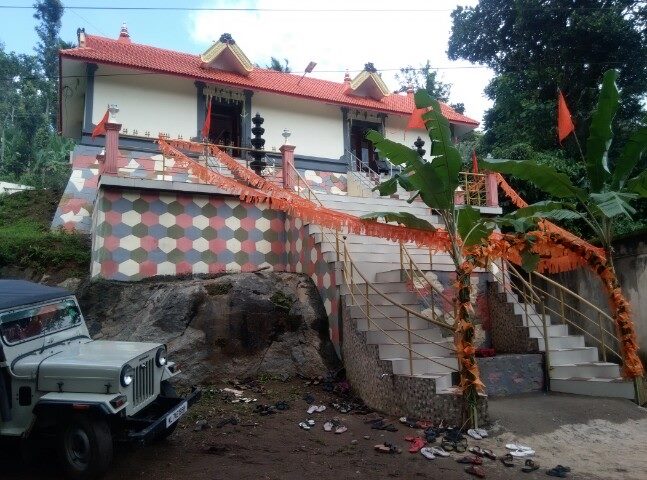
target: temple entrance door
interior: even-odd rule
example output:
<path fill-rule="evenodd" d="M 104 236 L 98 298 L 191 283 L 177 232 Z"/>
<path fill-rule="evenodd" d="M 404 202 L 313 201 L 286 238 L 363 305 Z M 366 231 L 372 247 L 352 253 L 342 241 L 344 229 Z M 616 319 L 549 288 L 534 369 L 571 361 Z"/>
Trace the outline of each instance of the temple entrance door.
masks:
<path fill-rule="evenodd" d="M 366 131 L 370 129 L 379 130 L 381 125 L 367 122 L 359 122 L 353 121 L 350 134 L 350 144 L 352 153 L 357 157 L 356 164 L 356 169 L 366 171 L 368 170 L 367 166 L 376 173 L 378 171 L 377 158 L 378 160 L 377 153 L 372 143 L 365 138 Z"/>
<path fill-rule="evenodd" d="M 242 106 L 237 103 L 233 103 L 229 104 L 220 102 L 215 99 L 212 99 L 211 121 L 209 133 L 209 141 L 218 145 L 240 147 L 241 141 Z M 241 157 L 241 151 L 236 149 L 227 150 L 229 154 L 237 157 Z"/>

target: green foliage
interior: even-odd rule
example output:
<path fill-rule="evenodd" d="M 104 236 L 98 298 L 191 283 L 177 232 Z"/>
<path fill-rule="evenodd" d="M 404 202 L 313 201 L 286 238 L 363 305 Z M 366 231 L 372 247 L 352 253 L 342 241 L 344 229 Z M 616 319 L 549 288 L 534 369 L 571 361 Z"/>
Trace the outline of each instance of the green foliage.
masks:
<path fill-rule="evenodd" d="M 367 219 L 371 219 L 373 220 L 382 218 L 386 223 L 394 222 L 412 228 L 423 230 L 434 231 L 435 227 L 427 221 L 407 212 L 374 212 L 364 215 L 360 218 Z"/>
<path fill-rule="evenodd" d="M 643 125 L 629 138 L 615 166 L 612 187 L 616 189 L 623 187 L 627 179 L 636 166 L 640 164 L 641 159 L 647 149 L 647 125 Z"/>
<path fill-rule="evenodd" d="M 270 64 L 265 66 L 266 68 L 272 70 L 280 72 L 289 73 L 292 71 L 289 65 L 289 60 L 286 58 L 284 58 L 284 65 L 280 60 L 273 56 L 272 56 L 270 60 Z"/>
<path fill-rule="evenodd" d="M 428 59 L 425 64 L 419 67 L 407 66 L 400 69 L 400 73 L 395 75 L 396 80 L 401 84 L 396 93 L 405 92 L 411 87 L 415 90 L 425 90 L 431 97 L 443 102 L 448 102 L 451 89 L 451 84 L 442 82 L 438 77 L 438 72 L 432 69 Z"/>
<path fill-rule="evenodd" d="M 591 190 L 598 193 L 609 178 L 608 153 L 613 137 L 612 123 L 619 106 L 619 94 L 616 84 L 617 70 L 610 70 L 604 73 L 598 104 L 592 115 L 586 152 L 586 163 Z"/>
<path fill-rule="evenodd" d="M 58 196 L 51 191 L 31 190 L 0 196 L 0 267 L 10 266 L 21 269 L 30 268 L 39 272 L 47 270 L 67 269 L 71 272 L 85 273 L 89 267 L 90 257 L 90 247 L 86 238 L 81 235 L 63 232 L 50 232 L 49 227 L 57 202 Z"/>
<path fill-rule="evenodd" d="M 494 224 L 490 222 L 485 222 L 481 221 L 480 211 L 470 206 L 466 205 L 456 210 L 457 224 L 457 228 L 464 245 L 467 246 L 475 245 L 480 243 L 489 236 L 493 229 Z"/>

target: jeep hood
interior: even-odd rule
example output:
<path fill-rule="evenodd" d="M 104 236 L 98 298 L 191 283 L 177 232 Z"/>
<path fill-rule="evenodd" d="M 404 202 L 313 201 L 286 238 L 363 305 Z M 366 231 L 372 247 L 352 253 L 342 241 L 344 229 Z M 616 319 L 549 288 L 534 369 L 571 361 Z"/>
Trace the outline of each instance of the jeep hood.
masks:
<path fill-rule="evenodd" d="M 72 344 L 41 361 L 38 370 L 38 390 L 45 391 L 108 393 L 116 393 L 120 391 L 120 384 L 119 380 L 122 367 L 127 364 L 136 365 L 155 356 L 157 349 L 163 345 L 156 343 L 149 343 L 114 341 L 90 341 L 90 342 Z"/>

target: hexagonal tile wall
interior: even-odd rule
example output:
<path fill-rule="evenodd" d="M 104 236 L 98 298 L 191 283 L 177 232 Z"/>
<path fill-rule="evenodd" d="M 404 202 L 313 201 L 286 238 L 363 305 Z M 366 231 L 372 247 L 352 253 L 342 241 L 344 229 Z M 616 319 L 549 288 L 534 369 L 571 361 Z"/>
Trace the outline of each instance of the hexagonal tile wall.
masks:
<path fill-rule="evenodd" d="M 284 214 L 260 205 L 249 204 L 232 197 L 215 197 L 133 190 L 102 190 L 98 198 L 91 276 L 117 280 L 137 280 L 154 275 L 174 275 L 190 273 L 206 273 L 251 271 L 268 265 L 275 271 L 284 271 L 286 265 Z"/>

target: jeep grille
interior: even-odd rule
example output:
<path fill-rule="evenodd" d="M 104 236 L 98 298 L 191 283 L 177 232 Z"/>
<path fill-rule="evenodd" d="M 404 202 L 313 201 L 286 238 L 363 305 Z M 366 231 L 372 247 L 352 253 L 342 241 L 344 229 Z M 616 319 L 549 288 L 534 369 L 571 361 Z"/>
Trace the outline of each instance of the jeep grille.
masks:
<path fill-rule="evenodd" d="M 137 367 L 135 371 L 133 385 L 134 406 L 137 406 L 143 403 L 155 394 L 155 367 L 153 359 L 149 359 Z"/>

